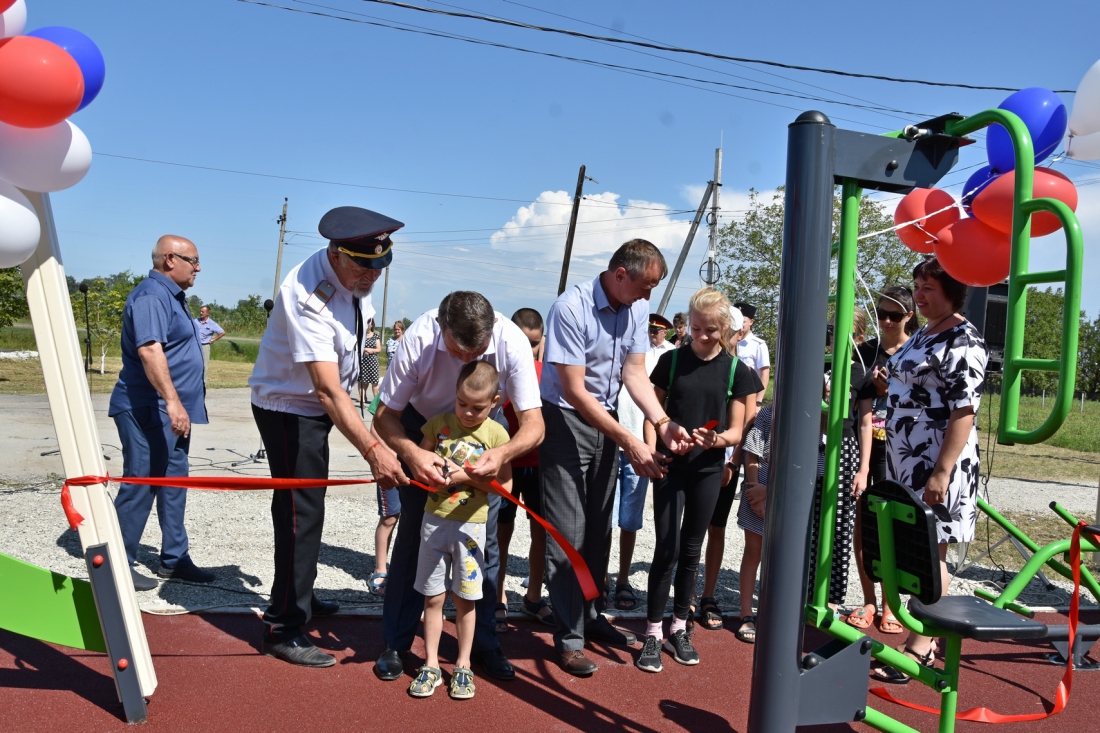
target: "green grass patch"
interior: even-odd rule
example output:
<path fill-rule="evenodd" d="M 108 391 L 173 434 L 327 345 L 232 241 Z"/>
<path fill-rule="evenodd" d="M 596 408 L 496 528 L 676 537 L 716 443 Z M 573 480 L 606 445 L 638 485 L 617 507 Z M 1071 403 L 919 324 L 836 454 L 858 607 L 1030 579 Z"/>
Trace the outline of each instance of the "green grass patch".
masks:
<path fill-rule="evenodd" d="M 225 337 L 211 345 L 211 360 L 234 362 L 240 362 L 255 363 L 258 355 L 260 345 L 258 341 L 248 341 L 240 340 L 229 337 Z"/>

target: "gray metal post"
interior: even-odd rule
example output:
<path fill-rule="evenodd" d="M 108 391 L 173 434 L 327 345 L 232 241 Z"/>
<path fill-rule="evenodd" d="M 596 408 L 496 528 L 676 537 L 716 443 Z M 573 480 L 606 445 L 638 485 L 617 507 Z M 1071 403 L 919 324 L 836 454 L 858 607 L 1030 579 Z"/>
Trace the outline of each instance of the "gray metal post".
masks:
<path fill-rule="evenodd" d="M 281 283 L 281 265 L 284 245 L 287 217 L 288 199 L 284 197 L 284 204 L 281 215 L 277 220 L 280 225 L 279 244 L 278 248 L 277 263 L 273 293 L 273 300 L 277 299 L 278 294 Z"/>
<path fill-rule="evenodd" d="M 788 127 L 788 148 L 776 367 L 776 394 L 773 414 L 769 488 L 766 509 L 757 642 L 755 648 L 748 726 L 749 733 L 793 732 L 799 723 L 800 665 L 803 641 L 807 582 L 808 534 L 816 476 L 822 382 L 819 378 L 825 346 L 825 317 L 827 307 L 834 178 L 834 127 L 824 114 L 810 111 L 802 114 Z"/>
<path fill-rule="evenodd" d="M 707 203 L 711 198 L 714 187 L 714 181 L 709 181 L 707 187 L 688 232 L 684 245 L 672 272 L 657 311 L 660 316 L 664 314 L 677 283 L 680 272 L 690 250 L 694 238 L 704 213 Z"/>

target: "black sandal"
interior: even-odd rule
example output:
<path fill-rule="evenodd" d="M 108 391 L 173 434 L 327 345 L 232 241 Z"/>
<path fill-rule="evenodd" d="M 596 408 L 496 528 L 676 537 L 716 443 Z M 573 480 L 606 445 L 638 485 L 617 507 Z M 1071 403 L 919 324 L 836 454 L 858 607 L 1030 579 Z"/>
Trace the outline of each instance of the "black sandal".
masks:
<path fill-rule="evenodd" d="M 503 603 L 498 603 L 494 613 L 496 633 L 504 633 L 509 630 L 508 621 L 508 606 Z"/>
<path fill-rule="evenodd" d="M 711 630 L 721 630 L 724 626 L 724 621 L 721 614 L 721 610 L 714 597 L 706 597 L 701 599 L 698 613 L 702 627 Z"/>
<path fill-rule="evenodd" d="M 873 667 L 870 674 L 871 679 L 888 684 L 906 684 L 911 680 L 910 676 L 890 665 L 879 663 L 878 666 Z M 925 655 L 919 655 L 906 645 L 902 652 L 911 657 L 921 665 L 930 668 L 934 668 L 936 647 L 934 643 Z"/>
<path fill-rule="evenodd" d="M 756 635 L 756 618 L 752 614 L 741 617 L 739 626 L 735 634 L 737 639 L 748 644 L 754 644 Z M 746 629 L 746 625 L 752 623 L 752 628 Z"/>
<path fill-rule="evenodd" d="M 626 611 L 634 610 L 638 602 L 630 583 L 616 585 L 614 601 L 614 606 L 617 610 Z"/>

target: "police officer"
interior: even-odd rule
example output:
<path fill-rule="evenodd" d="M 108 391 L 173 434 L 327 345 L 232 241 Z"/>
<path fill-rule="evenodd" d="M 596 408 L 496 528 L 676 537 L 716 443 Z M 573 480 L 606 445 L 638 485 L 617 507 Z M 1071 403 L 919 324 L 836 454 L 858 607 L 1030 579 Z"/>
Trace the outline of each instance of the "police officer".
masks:
<path fill-rule="evenodd" d="M 370 295 L 373 285 L 392 258 L 391 234 L 405 225 L 398 221 L 365 209 L 347 206 L 330 210 L 319 223 L 319 233 L 330 243 L 291 271 L 281 285 L 262 342 L 250 385 L 253 414 L 267 453 L 272 478 L 328 478 L 328 435 L 334 425 L 364 457 L 383 490 L 408 483 L 397 458 L 388 447 L 371 437 L 348 395 L 356 381 L 365 323 L 375 314 Z M 274 491 L 271 507 L 275 542 L 275 570 L 270 604 L 263 617 L 266 626 L 261 645 L 262 653 L 294 664 L 312 667 L 334 666 L 335 658 L 314 646 L 301 630 L 313 615 L 331 615 L 340 608 L 337 603 L 320 601 L 313 592 L 324 517 L 325 487 Z"/>

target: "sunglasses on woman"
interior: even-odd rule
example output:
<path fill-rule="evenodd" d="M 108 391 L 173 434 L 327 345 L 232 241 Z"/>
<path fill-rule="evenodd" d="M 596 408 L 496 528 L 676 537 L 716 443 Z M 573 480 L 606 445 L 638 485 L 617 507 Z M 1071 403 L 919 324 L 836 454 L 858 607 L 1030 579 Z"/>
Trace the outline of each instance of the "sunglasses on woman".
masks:
<path fill-rule="evenodd" d="M 896 323 L 901 322 L 907 315 L 907 313 L 888 310 L 877 308 L 876 311 L 878 320 L 882 321 L 885 320 Z"/>

